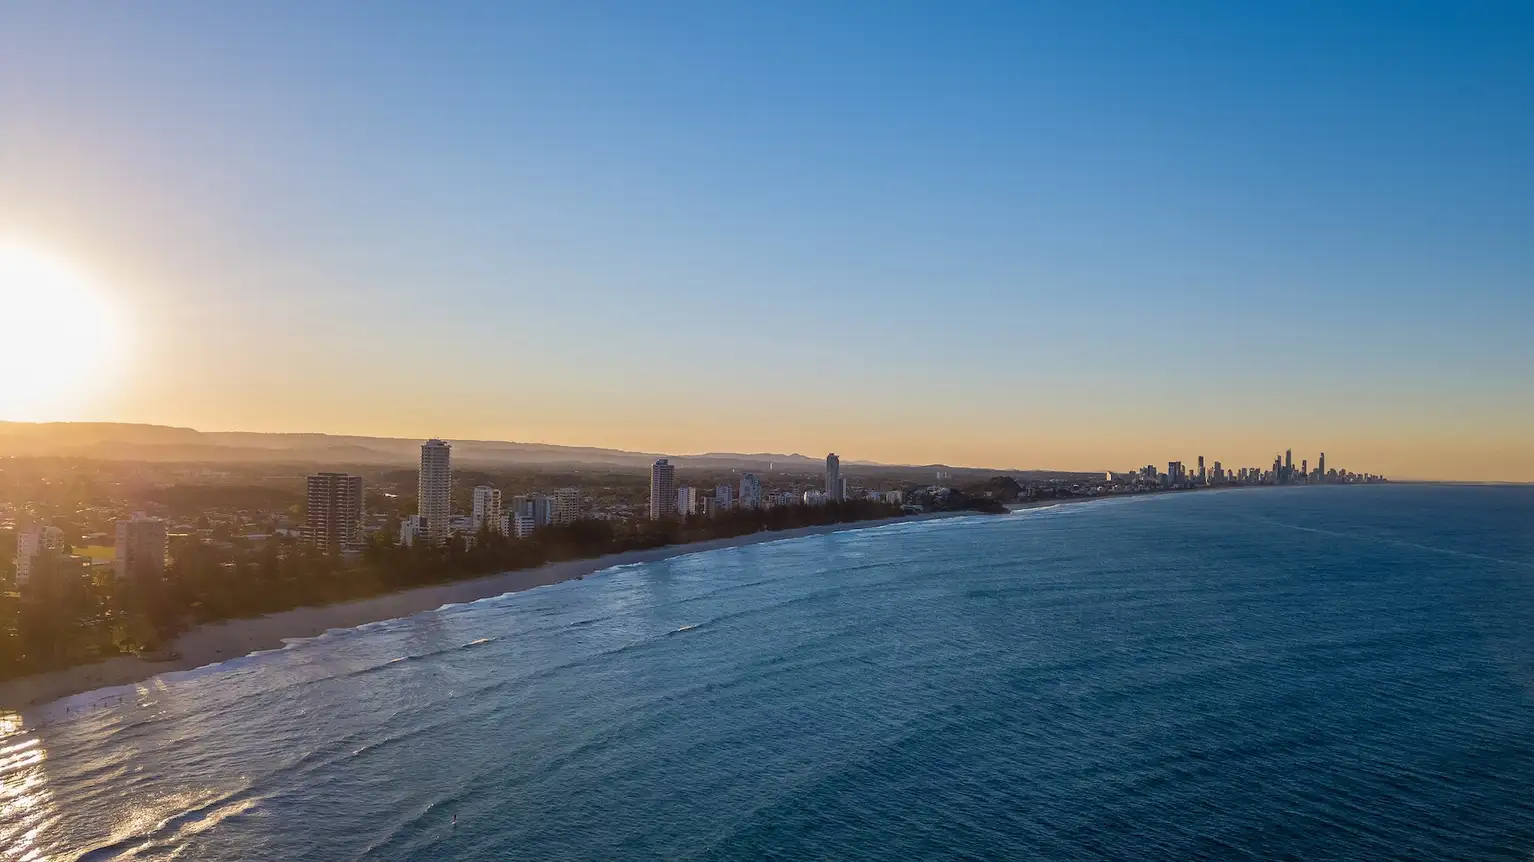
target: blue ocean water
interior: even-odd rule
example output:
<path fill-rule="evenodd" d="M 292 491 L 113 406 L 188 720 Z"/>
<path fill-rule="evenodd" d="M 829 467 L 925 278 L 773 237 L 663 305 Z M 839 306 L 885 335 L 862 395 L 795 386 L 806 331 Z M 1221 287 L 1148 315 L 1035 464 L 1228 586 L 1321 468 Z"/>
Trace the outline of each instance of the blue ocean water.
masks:
<path fill-rule="evenodd" d="M 1392 486 L 1249 490 L 1114 500 L 1017 513 L 903 524 L 696 554 L 331 635 L 129 689 L 118 705 L 103 691 L 0 722 L 0 859 L 900 859 L 922 858 L 1153 859 L 1528 859 L 1534 850 L 1534 488 Z"/>

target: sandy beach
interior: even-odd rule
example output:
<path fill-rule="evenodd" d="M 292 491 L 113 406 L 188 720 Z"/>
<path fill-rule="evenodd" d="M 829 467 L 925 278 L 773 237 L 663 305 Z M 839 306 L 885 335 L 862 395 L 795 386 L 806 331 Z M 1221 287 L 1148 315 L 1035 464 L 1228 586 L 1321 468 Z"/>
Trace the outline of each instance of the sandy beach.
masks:
<path fill-rule="evenodd" d="M 164 673 L 200 668 L 259 651 L 283 648 L 285 640 L 318 636 L 332 629 L 344 629 L 433 610 L 447 604 L 463 603 L 566 581 L 616 566 L 657 561 L 678 556 L 820 534 L 970 514 L 957 511 L 766 532 L 558 563 L 331 605 L 300 608 L 253 618 L 230 620 L 196 627 L 180 636 L 172 646 L 181 658 L 157 662 L 127 656 L 26 677 L 0 682 L 0 710 L 18 710 L 94 690 L 142 682 Z"/>

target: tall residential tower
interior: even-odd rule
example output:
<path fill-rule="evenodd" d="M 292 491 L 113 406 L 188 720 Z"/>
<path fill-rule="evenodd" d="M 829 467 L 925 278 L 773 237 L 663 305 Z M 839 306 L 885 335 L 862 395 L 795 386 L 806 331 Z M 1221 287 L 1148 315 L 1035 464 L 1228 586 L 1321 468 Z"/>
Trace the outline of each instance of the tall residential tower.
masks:
<path fill-rule="evenodd" d="M 829 500 L 842 501 L 843 484 L 841 480 L 839 457 L 834 453 L 829 453 L 826 459 L 825 478 L 825 492 Z"/>
<path fill-rule="evenodd" d="M 445 441 L 434 439 L 421 445 L 420 469 L 418 476 L 418 512 L 423 530 L 431 543 L 439 544 L 445 541 L 449 534 L 451 514 L 451 465 L 450 460 L 451 446 Z"/>
<path fill-rule="evenodd" d="M 663 458 L 656 461 L 652 466 L 649 513 L 650 519 L 657 520 L 676 515 L 678 499 L 675 481 L 675 467 L 667 459 Z"/>

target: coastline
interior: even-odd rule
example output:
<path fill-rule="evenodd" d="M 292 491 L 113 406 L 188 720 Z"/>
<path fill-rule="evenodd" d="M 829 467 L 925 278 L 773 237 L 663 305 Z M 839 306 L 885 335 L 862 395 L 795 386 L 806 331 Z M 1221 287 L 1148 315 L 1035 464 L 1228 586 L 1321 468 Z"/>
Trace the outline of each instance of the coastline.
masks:
<path fill-rule="evenodd" d="M 333 629 L 345 629 L 435 610 L 447 604 L 460 604 L 571 580 L 617 566 L 653 562 L 687 555 L 776 541 L 904 523 L 973 515 L 963 511 L 932 513 L 746 534 L 739 536 L 561 562 L 443 584 L 419 587 L 389 594 L 323 606 L 304 607 L 251 618 L 235 619 L 200 625 L 180 635 L 171 647 L 181 657 L 170 661 L 152 661 L 129 655 L 0 682 L 0 710 L 23 710 L 99 689 L 142 683 L 166 673 L 192 670 L 258 652 L 283 648 L 288 640 L 315 637 Z"/>

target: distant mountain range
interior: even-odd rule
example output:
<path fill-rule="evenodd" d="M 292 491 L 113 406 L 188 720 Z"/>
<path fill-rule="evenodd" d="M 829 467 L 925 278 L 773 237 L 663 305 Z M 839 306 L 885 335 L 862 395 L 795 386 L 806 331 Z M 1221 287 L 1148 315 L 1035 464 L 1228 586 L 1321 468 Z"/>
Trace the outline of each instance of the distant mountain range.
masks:
<path fill-rule="evenodd" d="M 124 423 L 34 423 L 0 422 L 0 456 L 54 456 L 162 462 L 282 463 L 353 465 L 405 465 L 417 463 L 421 440 L 303 433 L 204 432 L 189 428 Z M 454 462 L 479 466 L 594 465 L 647 468 L 657 458 L 670 457 L 681 467 L 730 469 L 819 468 L 824 460 L 799 454 L 743 453 L 713 453 L 677 456 L 588 447 L 498 441 L 452 440 Z M 956 469 L 939 465 L 929 465 L 931 469 Z"/>

